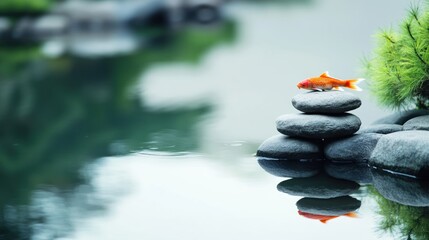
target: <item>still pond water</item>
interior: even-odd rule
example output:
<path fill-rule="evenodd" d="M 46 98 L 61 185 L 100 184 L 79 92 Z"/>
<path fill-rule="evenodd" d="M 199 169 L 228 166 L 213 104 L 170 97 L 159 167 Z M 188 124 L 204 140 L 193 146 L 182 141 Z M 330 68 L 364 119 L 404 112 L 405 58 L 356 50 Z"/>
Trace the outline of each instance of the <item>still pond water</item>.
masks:
<path fill-rule="evenodd" d="M 427 208 L 402 205 L 385 199 L 372 184 L 364 184 L 349 194 L 360 206 L 352 210 L 358 217 L 341 216 L 324 223 L 298 215 L 296 203 L 303 197 L 290 195 L 277 190 L 277 185 L 287 179 L 271 175 L 262 169 L 253 155 L 262 141 L 276 133 L 274 121 L 281 114 L 295 112 L 290 102 L 291 97 L 299 92 L 295 85 L 299 80 L 329 70 L 332 76 L 348 78 L 361 76 L 361 60 L 370 53 L 374 46 L 373 34 L 381 28 L 396 25 L 410 5 L 407 1 L 373 1 L 309 0 L 311 1 L 235 2 L 227 6 L 224 22 L 206 28 L 191 26 L 165 36 L 156 37 L 153 44 L 130 53 L 108 56 L 81 56 L 72 53 L 56 54 L 53 45 L 16 47 L 1 50 L 0 114 L 1 124 L 0 239 L 71 239 L 75 240 L 106 239 L 397 239 L 427 239 L 429 222 Z M 379 188 L 399 193 L 402 202 L 428 195 L 425 184 L 381 177 Z M 367 125 L 389 112 L 380 108 L 365 90 L 357 94 L 363 101 L 362 107 L 354 112 Z M 344 200 L 327 205 L 340 208 Z"/>

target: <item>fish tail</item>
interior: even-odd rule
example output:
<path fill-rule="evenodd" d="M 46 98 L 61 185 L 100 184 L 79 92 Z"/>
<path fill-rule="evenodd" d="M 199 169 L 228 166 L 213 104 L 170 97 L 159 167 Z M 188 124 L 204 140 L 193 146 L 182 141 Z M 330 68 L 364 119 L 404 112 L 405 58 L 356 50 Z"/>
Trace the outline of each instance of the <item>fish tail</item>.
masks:
<path fill-rule="evenodd" d="M 357 213 L 353 212 L 348 212 L 350 213 L 346 213 L 345 216 L 351 217 L 354 218 L 358 218 L 359 217 Z"/>
<path fill-rule="evenodd" d="M 345 87 L 358 91 L 362 91 L 362 89 L 358 86 L 356 85 L 360 82 L 365 80 L 363 78 L 360 78 L 356 79 L 346 80 L 346 82 Z"/>

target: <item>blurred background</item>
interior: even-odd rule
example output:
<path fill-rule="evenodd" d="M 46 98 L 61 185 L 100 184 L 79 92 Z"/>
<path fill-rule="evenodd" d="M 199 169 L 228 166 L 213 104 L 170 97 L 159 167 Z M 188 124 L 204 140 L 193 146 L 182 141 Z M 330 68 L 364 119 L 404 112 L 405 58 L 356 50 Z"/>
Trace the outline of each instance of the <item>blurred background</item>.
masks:
<path fill-rule="evenodd" d="M 328 70 L 332 76 L 344 79 L 362 77 L 363 59 L 369 56 L 374 46 L 373 36 L 379 29 L 395 25 L 404 15 L 409 5 L 409 1 L 272 0 L 29 0 L 0 0 L 0 239 L 218 239 L 257 238 L 282 239 L 287 236 L 306 236 L 297 219 L 286 217 L 294 206 L 283 207 L 285 200 L 276 194 L 274 181 L 259 169 L 253 155 L 261 142 L 276 133 L 274 122 L 280 114 L 296 112 L 289 100 L 300 92 L 296 87 L 297 82 Z M 387 114 L 388 110 L 380 108 L 368 92 L 368 83 L 362 83 L 363 92 L 356 93 L 363 101 L 362 107 L 354 112 L 366 125 Z M 369 219 L 357 229 L 345 224 L 341 231 L 358 231 L 371 239 L 374 231 Z M 286 224 L 297 226 L 286 236 L 281 229 Z M 339 232 L 338 228 L 328 227 L 326 231 Z"/>

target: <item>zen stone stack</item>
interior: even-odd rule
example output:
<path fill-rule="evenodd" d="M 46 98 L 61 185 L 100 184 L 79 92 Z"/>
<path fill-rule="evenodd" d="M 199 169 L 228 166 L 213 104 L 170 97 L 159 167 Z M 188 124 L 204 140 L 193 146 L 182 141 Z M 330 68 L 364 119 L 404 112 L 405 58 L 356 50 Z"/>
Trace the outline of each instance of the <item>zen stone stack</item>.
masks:
<path fill-rule="evenodd" d="M 361 123 L 360 119 L 354 115 L 345 112 L 358 108 L 361 104 L 360 99 L 351 93 L 336 91 L 328 91 L 324 92 L 309 92 L 300 94 L 293 97 L 292 102 L 293 106 L 304 113 L 299 114 L 286 114 L 279 117 L 276 122 L 278 131 L 286 135 L 300 138 L 321 139 L 339 138 L 352 135 L 359 130 Z"/>
<path fill-rule="evenodd" d="M 257 156 L 262 158 L 286 160 L 320 160 L 325 159 L 323 145 L 324 141 L 347 137 L 352 135 L 359 130 L 361 123 L 360 119 L 356 116 L 345 112 L 358 108 L 361 104 L 361 100 L 353 94 L 347 92 L 333 91 L 325 91 L 321 92 L 315 91 L 295 95 L 292 100 L 293 106 L 303 113 L 293 114 L 286 114 L 279 117 L 276 121 L 277 130 L 283 135 L 276 136 L 266 140 L 258 149 Z"/>
<path fill-rule="evenodd" d="M 351 93 L 336 91 L 313 91 L 296 95 L 292 100 L 293 106 L 302 113 L 281 115 L 276 121 L 277 130 L 281 133 L 264 141 L 260 146 L 257 152 L 259 164 L 268 172 L 277 176 L 288 177 L 310 177 L 322 172 L 321 165 L 325 165 L 326 171 L 332 175 L 340 178 L 347 179 L 357 174 L 361 182 L 368 183 L 373 181 L 372 175 L 363 168 L 356 168 L 348 169 L 346 164 L 359 164 L 363 166 L 370 166 L 424 179 L 429 179 L 429 151 L 427 147 L 429 143 L 429 110 L 412 110 L 395 113 L 376 122 L 376 124 L 358 131 L 362 121 L 356 116 L 347 112 L 358 108 L 361 104 L 360 99 Z M 330 170 L 331 164 L 341 164 L 347 175 Z M 270 161 L 272 160 L 288 160 L 286 161 Z M 327 160 L 330 162 L 323 162 L 318 160 Z"/>

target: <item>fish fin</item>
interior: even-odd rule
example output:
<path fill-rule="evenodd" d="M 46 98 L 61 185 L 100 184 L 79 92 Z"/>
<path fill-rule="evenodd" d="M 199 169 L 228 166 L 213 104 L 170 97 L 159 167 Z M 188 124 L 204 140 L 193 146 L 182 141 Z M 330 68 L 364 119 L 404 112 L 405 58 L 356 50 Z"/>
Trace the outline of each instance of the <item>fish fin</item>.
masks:
<path fill-rule="evenodd" d="M 327 223 L 328 219 L 324 219 L 322 220 L 318 220 L 321 222 L 325 224 Z"/>
<path fill-rule="evenodd" d="M 346 82 L 345 87 L 358 91 L 362 91 L 362 89 L 358 86 L 356 85 L 360 82 L 365 80 L 362 78 L 357 78 L 359 79 L 346 80 Z"/>
<path fill-rule="evenodd" d="M 316 88 L 312 88 L 313 90 L 322 92 L 323 90 L 324 89 Z"/>
<path fill-rule="evenodd" d="M 353 212 L 348 212 L 350 213 L 346 213 L 345 216 L 353 218 L 358 218 L 359 217 L 357 213 Z"/>
<path fill-rule="evenodd" d="M 333 89 L 340 91 L 344 91 L 344 89 L 340 87 L 333 87 Z"/>
<path fill-rule="evenodd" d="M 326 71 L 319 76 L 322 77 L 331 78 L 329 75 L 329 73 L 330 72 Z"/>

